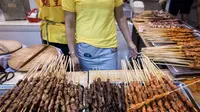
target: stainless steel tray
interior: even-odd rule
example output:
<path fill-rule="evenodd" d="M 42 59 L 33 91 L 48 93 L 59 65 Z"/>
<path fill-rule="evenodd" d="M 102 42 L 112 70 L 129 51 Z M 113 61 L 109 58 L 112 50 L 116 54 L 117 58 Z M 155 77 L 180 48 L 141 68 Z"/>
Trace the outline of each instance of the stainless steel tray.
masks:
<path fill-rule="evenodd" d="M 186 67 L 180 67 L 168 65 L 167 66 L 169 70 L 172 74 L 174 77 L 187 76 L 200 76 L 199 73 L 200 75 L 200 70 L 188 68 Z"/>
<path fill-rule="evenodd" d="M 150 42 L 152 46 L 156 47 L 157 46 L 162 46 L 169 45 L 173 45 L 173 43 L 155 43 L 151 41 L 148 42 Z"/>
<path fill-rule="evenodd" d="M 194 76 L 199 75 L 200 77 L 199 73 L 200 75 L 200 70 L 188 68 L 186 67 L 180 67 L 169 65 L 167 65 L 168 68 L 174 77 L 187 76 Z M 150 42 L 153 46 L 159 46 L 170 45 L 168 44 L 156 43 Z M 200 32 L 198 31 L 194 31 L 194 34 L 199 41 L 200 39 Z M 190 28 L 191 30 L 192 27 L 188 25 L 184 24 Z"/>
<path fill-rule="evenodd" d="M 197 103 L 194 98 L 191 91 L 190 91 L 188 87 L 185 87 L 185 84 L 181 82 L 177 81 L 175 81 L 174 84 L 176 84 L 180 89 L 183 94 L 192 102 L 194 106 L 198 111 L 199 112 L 200 112 L 200 104 Z"/>
<path fill-rule="evenodd" d="M 8 90 L 14 87 L 14 85 L 10 84 L 2 84 L 4 85 L 0 85 L 0 97 L 4 95 Z"/>
<path fill-rule="evenodd" d="M 177 81 L 175 81 L 174 84 L 175 84 L 180 88 L 182 89 L 180 89 L 183 94 L 192 102 L 195 108 L 199 111 L 200 111 L 200 104 L 197 104 L 197 103 L 194 98 L 190 90 L 188 89 L 190 88 L 184 87 L 184 88 L 182 87 L 186 85 L 185 84 L 181 82 Z M 0 96 L 4 95 L 7 91 L 8 90 L 14 87 L 14 85 L 0 85 Z"/>

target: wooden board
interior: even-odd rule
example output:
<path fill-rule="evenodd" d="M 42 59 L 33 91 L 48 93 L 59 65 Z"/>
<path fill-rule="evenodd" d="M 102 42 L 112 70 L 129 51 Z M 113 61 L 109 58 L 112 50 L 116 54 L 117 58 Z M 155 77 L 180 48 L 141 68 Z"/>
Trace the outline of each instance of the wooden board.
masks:
<path fill-rule="evenodd" d="M 125 77 L 124 77 L 126 73 L 124 70 L 102 70 L 98 71 L 89 71 L 89 84 L 90 84 L 97 78 L 101 77 L 101 80 L 104 81 L 105 81 L 109 78 L 111 82 L 123 82 Z M 172 76 L 168 69 L 162 69 L 163 73 L 166 75 L 167 75 L 172 78 Z M 132 76 L 129 76 L 129 75 L 134 75 L 134 72 L 133 74 L 134 71 L 128 71 L 128 75 L 128 76 L 126 76 L 130 78 Z"/>
<path fill-rule="evenodd" d="M 79 83 L 85 87 L 87 87 L 88 83 L 88 72 L 67 72 L 67 76 L 68 75 L 70 79 L 73 79 L 71 80 L 75 83 Z"/>
<path fill-rule="evenodd" d="M 123 80 L 123 78 L 124 74 L 123 76 L 124 72 L 121 70 L 105 70 L 95 71 L 91 70 L 93 71 L 89 71 L 89 84 L 90 84 L 96 79 L 100 77 L 102 81 L 105 81 L 109 78 L 111 82 L 122 82 Z"/>
<path fill-rule="evenodd" d="M 22 44 L 20 42 L 12 40 L 0 40 L 0 55 L 8 54 L 16 51 L 20 49 L 21 47 L 22 49 Z"/>
<path fill-rule="evenodd" d="M 45 50 L 37 56 L 27 64 L 23 67 L 19 69 L 19 67 L 23 65 L 23 63 L 24 63 L 31 57 L 44 47 L 44 45 L 33 45 L 35 46 L 26 47 L 28 48 L 23 48 L 16 52 L 12 54 L 10 59 L 8 61 L 8 65 L 12 68 L 16 70 L 25 72 L 31 69 L 35 64 L 40 56 L 40 55 L 45 54 L 51 54 L 58 55 L 58 52 L 56 48 L 52 46 L 50 46 Z M 48 57 L 47 58 L 48 60 Z"/>

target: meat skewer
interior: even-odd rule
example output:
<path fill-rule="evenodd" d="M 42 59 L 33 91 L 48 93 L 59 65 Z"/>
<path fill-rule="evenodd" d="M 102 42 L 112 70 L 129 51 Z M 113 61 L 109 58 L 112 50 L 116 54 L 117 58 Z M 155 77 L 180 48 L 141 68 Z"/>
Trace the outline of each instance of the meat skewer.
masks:
<path fill-rule="evenodd" d="M 48 87 L 47 85 L 47 89 L 50 88 L 50 89 L 47 100 L 45 101 L 44 108 L 42 108 L 46 111 L 48 111 L 48 106 L 50 102 L 53 95 L 53 91 L 55 88 L 57 82 L 57 78 L 55 77 L 51 77 L 54 78 L 50 81 L 53 81 L 48 85 L 51 85 L 51 87 Z M 41 108 L 41 107 L 40 106 L 40 108 Z"/>
<path fill-rule="evenodd" d="M 23 87 L 24 85 L 27 81 L 27 79 L 23 80 L 20 80 L 13 89 L 9 90 L 8 91 L 2 98 L 1 96 L 0 103 L 0 107 L 1 109 L 6 100 L 9 100 L 7 99 L 11 96 L 15 96 L 15 93 L 16 95 L 19 91 L 20 93 L 20 91 Z"/>
<path fill-rule="evenodd" d="M 12 105 L 14 105 L 11 110 L 12 111 L 17 110 L 18 111 L 22 110 L 23 106 L 31 92 L 32 92 L 35 84 L 38 83 L 38 79 L 40 78 L 33 78 L 35 79 L 30 79 L 30 82 L 26 89 L 26 91 L 24 95 L 23 94 L 23 98 L 20 99 L 19 98 L 17 102 Z M 34 81 L 31 81 L 32 80 Z"/>
<path fill-rule="evenodd" d="M 69 103 L 70 105 L 70 98 L 68 90 L 69 90 L 68 85 L 68 80 L 65 81 L 65 85 L 64 88 L 65 86 L 64 93 L 65 101 L 65 105 L 67 112 L 69 111 L 70 112 L 71 111 L 70 107 Z"/>
<path fill-rule="evenodd" d="M 36 79 L 38 81 L 36 85 L 35 84 L 31 92 L 27 98 L 23 105 L 22 110 L 33 110 L 29 107 L 31 107 L 31 104 L 34 98 L 35 96 L 36 98 L 38 88 L 39 88 L 41 84 L 41 80 L 42 81 L 40 77 L 36 77 L 35 81 Z M 29 108 L 31 109 L 28 109 Z"/>
<path fill-rule="evenodd" d="M 180 97 L 182 101 L 186 103 L 186 105 L 190 107 L 191 108 L 193 108 L 194 107 L 192 103 L 185 97 L 183 93 L 182 94 L 179 90 L 175 92 L 180 96 Z M 164 81 L 170 85 L 168 86 L 172 87 L 170 88 L 174 90 L 178 88 L 177 86 L 172 83 L 165 77 L 163 77 Z"/>
<path fill-rule="evenodd" d="M 46 108 L 44 108 L 45 106 L 45 102 L 47 101 L 48 103 L 49 99 L 48 101 L 49 93 L 53 84 L 54 77 L 51 77 L 50 75 L 50 80 L 47 85 L 46 88 L 45 88 L 42 96 L 41 99 L 39 106 L 39 107 L 41 110 L 41 111 Z"/>
<path fill-rule="evenodd" d="M 45 77 L 43 76 L 42 75 L 41 80 L 42 80 L 40 84 L 41 84 L 39 89 L 37 91 L 37 95 L 33 100 L 33 109 L 40 110 L 39 105 L 40 107 L 40 102 L 44 93 L 44 91 L 47 86 L 49 81 L 50 81 L 50 76 Z"/>
<path fill-rule="evenodd" d="M 55 88 L 53 92 L 53 95 L 51 99 L 48 107 L 48 111 L 54 111 L 54 105 L 56 101 L 56 97 L 58 93 L 59 86 L 58 82 L 59 84 L 60 80 L 58 77 L 57 80 L 58 83 L 56 83 Z"/>
<path fill-rule="evenodd" d="M 4 96 L 0 98 L 0 109 L 1 107 L 5 101 L 9 98 L 14 91 L 19 91 L 19 87 L 23 85 L 25 81 L 26 83 L 27 79 L 26 78 L 23 82 L 23 80 L 19 80 L 18 82 L 15 86 L 15 87 L 7 91 L 7 92 Z"/>
<path fill-rule="evenodd" d="M 9 99 L 5 101 L 4 99 L 5 106 L 4 104 L 1 108 L 1 110 L 2 112 L 6 110 L 12 102 L 18 95 L 18 94 L 20 91 L 20 90 L 24 88 L 24 86 L 28 80 L 28 79 L 23 80 L 25 81 L 21 81 L 23 82 L 19 84 L 19 87 L 15 88 L 11 95 L 6 97 L 5 98 L 5 99 L 9 98 Z"/>

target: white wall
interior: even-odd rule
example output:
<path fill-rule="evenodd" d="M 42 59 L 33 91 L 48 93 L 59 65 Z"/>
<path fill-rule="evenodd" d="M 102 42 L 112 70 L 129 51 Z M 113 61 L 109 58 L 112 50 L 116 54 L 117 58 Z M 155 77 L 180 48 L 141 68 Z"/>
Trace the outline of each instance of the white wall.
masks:
<path fill-rule="evenodd" d="M 41 44 L 42 42 L 41 43 L 40 33 L 38 32 L 0 32 L 0 40 L 14 40 L 18 41 L 27 46 L 35 45 L 37 44 Z"/>
<path fill-rule="evenodd" d="M 27 21 L 0 21 L 0 37 L 1 41 L 3 39 L 10 40 L 14 40 L 18 41 L 27 46 L 33 45 L 36 44 L 41 44 L 42 42 L 41 43 L 40 30 L 40 23 L 30 23 Z"/>
<path fill-rule="evenodd" d="M 37 8 L 35 1 L 36 0 L 29 0 L 30 8 L 30 9 Z"/>

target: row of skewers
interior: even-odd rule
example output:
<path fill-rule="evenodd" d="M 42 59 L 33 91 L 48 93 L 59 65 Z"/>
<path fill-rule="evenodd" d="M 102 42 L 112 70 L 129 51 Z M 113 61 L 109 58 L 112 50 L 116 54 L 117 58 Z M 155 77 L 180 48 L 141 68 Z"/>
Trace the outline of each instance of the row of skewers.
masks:
<path fill-rule="evenodd" d="M 50 57 L 46 60 L 46 55 L 42 55 L 39 59 L 47 61 L 46 62 L 44 66 L 43 63 L 37 62 L 38 65 L 34 66 L 27 74 L 24 78 L 17 83 L 14 88 L 10 89 L 5 95 L 1 97 L 0 104 L 0 111 L 3 112 L 30 112 L 28 111 L 35 112 L 43 112 L 47 111 L 54 112 L 77 112 L 83 108 L 83 89 L 81 85 L 73 83 L 73 81 L 67 79 L 70 79 L 68 75 L 66 75 L 67 62 L 67 58 L 63 56 L 58 57 L 56 56 L 48 56 Z M 41 69 L 41 71 L 37 70 Z"/>
<path fill-rule="evenodd" d="M 182 25 L 178 19 L 159 19 L 157 20 L 152 20 L 149 22 L 149 26 L 152 28 L 180 28 L 184 27 L 183 24 Z"/>
<path fill-rule="evenodd" d="M 136 16 L 136 18 L 147 19 L 171 19 L 175 18 L 173 17 L 168 13 L 164 11 L 159 11 L 153 10 L 155 11 L 145 11 L 139 15 Z"/>
<path fill-rule="evenodd" d="M 170 45 L 155 47 L 144 48 L 142 49 L 142 53 L 143 53 L 149 57 L 151 59 L 159 64 L 166 63 L 168 63 L 168 65 L 172 65 L 177 66 L 187 67 L 195 69 L 200 69 L 200 57 L 199 59 L 200 48 L 198 47 L 193 47 L 195 46 L 195 42 L 189 42 L 187 43 L 181 43 L 184 44 L 180 46 L 174 45 Z M 198 45 L 199 42 L 198 41 L 196 45 Z"/>
<path fill-rule="evenodd" d="M 152 14 L 150 15 L 149 22 L 149 26 L 152 28 L 183 28 L 184 26 L 181 22 L 181 21 L 177 19 L 168 13 L 164 11 L 152 11 Z"/>
<path fill-rule="evenodd" d="M 0 112 L 44 112 L 48 111 L 53 112 L 77 112 L 85 110 L 95 112 L 109 112 L 113 111 L 118 112 L 125 112 L 126 109 L 123 84 L 112 84 L 109 80 L 105 81 L 101 81 L 101 78 L 95 79 L 93 83 L 84 86 L 80 84 L 80 77 L 78 80 L 74 80 L 71 75 L 74 68 L 73 64 L 71 59 L 64 56 L 47 56 L 50 58 L 46 59 L 47 55 L 42 55 L 40 58 L 41 61 L 36 64 L 27 74 L 24 78 L 17 83 L 15 87 L 9 90 L 5 95 L 0 98 Z M 70 65 L 70 72 L 66 73 L 66 67 L 67 69 Z M 46 64 L 42 64 L 43 60 L 46 60 Z M 78 75 L 75 77 L 79 77 Z"/>
<path fill-rule="evenodd" d="M 193 41 L 197 40 L 195 35 L 194 35 L 192 30 L 190 29 L 185 25 L 180 20 L 175 18 L 172 16 L 170 18 L 170 15 L 166 12 L 164 12 L 160 11 L 160 12 L 156 11 L 152 11 L 151 15 L 147 15 L 151 18 L 147 20 L 148 22 L 148 27 L 150 27 L 150 31 L 149 32 L 147 31 L 143 32 L 147 38 L 148 39 L 152 41 L 156 41 L 156 43 L 161 42 L 159 43 L 164 42 L 165 44 L 167 40 L 169 42 L 167 43 L 185 42 Z M 157 18 L 152 18 L 152 16 L 154 16 Z M 166 16 L 164 15 L 169 15 L 169 16 L 164 17 Z M 163 38 L 163 37 L 167 37 L 168 38 Z M 159 16 L 160 14 L 161 13 L 161 16 Z M 142 13 L 141 15 L 143 15 Z"/>
<path fill-rule="evenodd" d="M 153 28 L 149 31 L 146 31 L 141 34 L 144 38 L 154 44 L 155 47 L 142 48 L 142 52 L 146 55 L 151 59 L 159 64 L 168 65 L 178 66 L 187 67 L 195 69 L 200 69 L 200 42 L 197 38 L 198 38 L 198 35 L 193 30 L 186 27 L 172 27 L 174 28 L 169 27 L 171 28 L 159 29 Z M 163 28 L 162 24 L 166 23 L 168 26 L 173 25 L 177 26 L 173 23 L 175 21 L 178 25 L 180 20 L 176 19 L 168 18 L 165 19 L 161 18 L 163 19 L 150 20 L 148 21 L 156 22 L 160 23 Z M 151 23 L 150 26 L 152 25 Z"/>
<path fill-rule="evenodd" d="M 127 106 L 127 111 L 130 112 L 167 112 L 165 111 L 172 112 L 193 112 L 197 111 L 192 104 L 179 89 L 177 85 L 174 84 L 170 77 L 166 76 L 158 67 L 145 56 L 143 55 L 141 63 L 141 67 L 139 66 L 139 62 L 133 60 L 133 65 L 135 73 L 136 71 L 136 75 L 134 78 L 127 74 L 125 77 L 126 81 L 124 81 L 129 83 L 126 87 L 125 85 L 126 96 L 127 102 L 126 100 Z M 132 67 L 129 64 L 129 69 L 130 67 L 132 71 Z M 140 68 L 142 67 L 143 69 Z"/>
<path fill-rule="evenodd" d="M 187 28 L 166 28 L 168 29 L 157 30 L 153 30 L 153 29 L 149 32 L 143 32 L 145 33 L 141 35 L 145 38 L 145 39 L 154 43 L 163 43 L 174 44 L 183 42 L 187 42 L 198 41 L 196 37 L 197 37 L 193 32 L 193 31 Z"/>
<path fill-rule="evenodd" d="M 5 95 L 0 98 L 0 112 L 14 112 L 12 111 L 20 112 L 44 112 L 48 111 L 55 112 L 76 112 L 84 110 L 94 112 L 126 112 L 124 111 L 132 112 L 139 111 L 145 112 L 162 111 L 160 112 L 168 111 L 172 112 L 179 111 L 196 111 L 192 103 L 180 92 L 178 87 L 174 85 L 171 79 L 163 74 L 159 68 L 144 55 L 141 59 L 141 63 L 137 62 L 133 59 L 133 66 L 127 61 L 128 67 L 123 59 L 122 63 L 123 69 L 123 74 L 120 74 L 121 78 L 121 82 L 112 82 L 113 79 L 110 75 L 105 82 L 105 77 L 101 75 L 97 75 L 91 84 L 84 85 L 84 86 L 80 84 L 80 77 L 78 80 L 74 81 L 71 75 L 74 67 L 71 59 L 63 56 L 50 56 L 47 60 L 46 64 L 41 66 L 40 62 L 31 69 L 23 79 L 18 82 L 14 88 L 8 91 Z M 66 69 L 69 65 L 72 69 L 72 71 L 66 73 Z M 42 60 L 46 60 L 46 55 L 40 59 Z"/>

